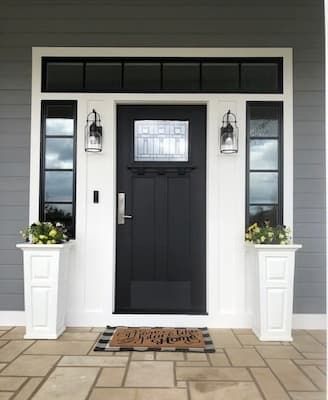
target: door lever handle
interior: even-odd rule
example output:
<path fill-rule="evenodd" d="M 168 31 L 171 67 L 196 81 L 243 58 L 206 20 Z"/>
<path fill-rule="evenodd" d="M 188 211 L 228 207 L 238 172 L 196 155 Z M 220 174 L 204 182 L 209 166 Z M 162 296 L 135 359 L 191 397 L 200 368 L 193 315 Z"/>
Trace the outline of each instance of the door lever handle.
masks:
<path fill-rule="evenodd" d="M 125 215 L 125 193 L 118 193 L 118 213 L 117 222 L 120 226 L 121 225 L 125 224 L 125 219 L 131 219 L 134 217 L 131 215 Z"/>

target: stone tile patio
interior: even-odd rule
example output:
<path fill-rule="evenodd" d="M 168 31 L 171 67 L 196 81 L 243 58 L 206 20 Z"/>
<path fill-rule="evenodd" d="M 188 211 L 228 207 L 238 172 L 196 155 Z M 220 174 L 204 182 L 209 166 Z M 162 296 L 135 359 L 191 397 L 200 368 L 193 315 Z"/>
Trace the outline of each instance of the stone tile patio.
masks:
<path fill-rule="evenodd" d="M 215 354 L 134 352 L 102 353 L 93 351 L 94 345 L 102 330 L 98 328 L 70 328 L 57 340 L 23 340 L 24 328 L 18 327 L 0 327 L 0 400 L 12 399 L 17 400 L 50 400 L 54 399 L 69 400 L 155 400 L 326 400 L 326 331 L 300 330 L 293 333 L 294 339 L 293 343 L 279 342 L 260 342 L 249 329 L 215 329 L 209 330 L 217 349 Z"/>

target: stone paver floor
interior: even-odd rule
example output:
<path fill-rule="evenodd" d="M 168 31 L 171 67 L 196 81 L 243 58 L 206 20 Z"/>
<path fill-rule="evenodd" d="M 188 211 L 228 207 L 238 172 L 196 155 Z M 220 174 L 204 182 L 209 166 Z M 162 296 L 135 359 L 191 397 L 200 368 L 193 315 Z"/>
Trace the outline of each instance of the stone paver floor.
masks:
<path fill-rule="evenodd" d="M 54 399 L 71 400 L 223 400 L 326 400 L 326 332 L 313 330 L 297 330 L 293 332 L 294 341 L 290 343 L 284 342 L 259 342 L 250 329 L 209 329 L 216 348 L 216 353 L 210 354 L 181 353 L 127 352 L 107 353 L 93 352 L 93 348 L 102 330 L 98 328 L 70 328 L 57 340 L 23 340 L 24 327 L 0 327 L 0 400 L 14 399 L 19 400 L 50 400 Z"/>

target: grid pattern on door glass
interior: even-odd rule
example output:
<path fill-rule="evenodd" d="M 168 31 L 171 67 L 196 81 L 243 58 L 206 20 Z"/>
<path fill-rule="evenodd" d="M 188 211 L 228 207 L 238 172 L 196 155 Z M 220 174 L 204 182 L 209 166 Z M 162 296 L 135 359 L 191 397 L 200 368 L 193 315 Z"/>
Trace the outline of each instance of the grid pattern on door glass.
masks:
<path fill-rule="evenodd" d="M 247 195 L 246 226 L 255 222 L 262 224 L 268 219 L 273 226 L 283 223 L 283 218 L 282 205 L 283 201 L 282 184 L 282 102 L 247 102 Z"/>
<path fill-rule="evenodd" d="M 59 222 L 64 224 L 68 230 L 68 234 L 72 239 L 75 234 L 75 184 L 76 118 L 76 101 L 42 101 L 42 130 L 41 134 L 42 152 L 41 156 L 40 209 L 40 220 L 54 223 Z"/>
<path fill-rule="evenodd" d="M 188 137 L 189 121 L 167 120 L 134 120 L 134 161 L 157 161 L 170 162 L 174 161 L 179 162 L 188 161 Z"/>

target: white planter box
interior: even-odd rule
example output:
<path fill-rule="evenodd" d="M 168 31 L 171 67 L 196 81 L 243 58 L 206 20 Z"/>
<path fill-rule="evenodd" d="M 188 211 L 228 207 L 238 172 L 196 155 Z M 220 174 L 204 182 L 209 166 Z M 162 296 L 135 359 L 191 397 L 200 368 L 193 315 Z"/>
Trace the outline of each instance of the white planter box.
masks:
<path fill-rule="evenodd" d="M 26 329 L 25 339 L 56 339 L 65 329 L 66 300 L 69 259 L 69 251 L 71 242 L 63 244 L 42 245 L 25 243 L 15 245 L 23 251 L 24 267 L 24 285 L 25 307 Z"/>
<path fill-rule="evenodd" d="M 292 341 L 291 331 L 292 327 L 293 297 L 294 280 L 295 258 L 295 252 L 303 245 L 257 245 L 247 244 L 247 265 L 248 271 L 251 277 L 251 289 L 252 300 L 253 322 L 252 328 L 259 339 L 263 341 Z"/>

